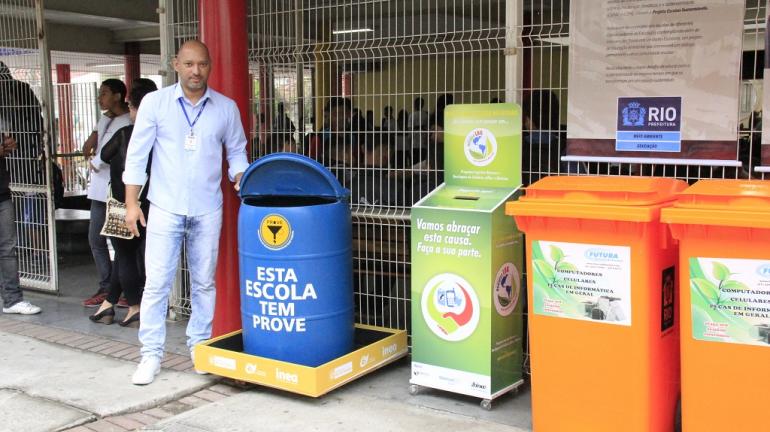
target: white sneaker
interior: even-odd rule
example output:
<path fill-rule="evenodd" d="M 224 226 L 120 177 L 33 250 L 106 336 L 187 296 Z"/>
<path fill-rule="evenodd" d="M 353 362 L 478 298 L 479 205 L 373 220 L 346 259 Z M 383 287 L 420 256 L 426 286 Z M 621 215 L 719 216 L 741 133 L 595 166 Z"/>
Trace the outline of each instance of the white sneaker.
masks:
<path fill-rule="evenodd" d="M 2 312 L 8 314 L 13 314 L 30 315 L 37 314 L 41 312 L 41 308 L 30 303 L 26 301 L 21 301 L 8 308 L 3 307 Z"/>
<path fill-rule="evenodd" d="M 190 351 L 190 356 L 192 363 L 193 363 L 195 372 L 200 375 L 205 375 L 209 374 L 208 372 L 201 370 L 200 370 L 195 367 L 194 354 L 194 349 L 193 349 L 191 350 Z"/>
<path fill-rule="evenodd" d="M 132 383 L 136 385 L 146 385 L 152 383 L 155 377 L 160 372 L 160 359 L 154 356 L 144 356 L 138 366 L 132 377 Z"/>

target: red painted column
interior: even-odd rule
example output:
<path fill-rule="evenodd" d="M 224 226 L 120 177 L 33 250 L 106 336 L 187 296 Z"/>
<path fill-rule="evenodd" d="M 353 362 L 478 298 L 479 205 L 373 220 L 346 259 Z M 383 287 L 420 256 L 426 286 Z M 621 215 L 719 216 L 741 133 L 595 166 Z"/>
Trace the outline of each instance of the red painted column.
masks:
<path fill-rule="evenodd" d="M 212 71 L 208 82 L 211 87 L 234 100 L 239 108 L 244 131 L 249 125 L 248 65 L 247 61 L 248 51 L 246 14 L 247 14 L 246 0 L 199 0 L 200 37 L 202 42 L 208 46 L 212 62 Z M 224 198 L 223 209 L 223 221 L 216 275 L 216 284 L 217 294 L 212 337 L 224 334 L 241 328 L 237 236 L 237 217 L 240 202 L 227 175 L 223 175 L 222 184 Z"/>
<path fill-rule="evenodd" d="M 125 82 L 128 92 L 130 92 L 133 80 L 141 77 L 140 50 L 140 45 L 136 42 L 129 42 L 124 44 L 125 46 L 124 64 L 125 76 Z"/>
<path fill-rule="evenodd" d="M 59 121 L 58 125 L 59 147 L 56 153 L 69 153 L 74 152 L 74 140 L 72 123 L 73 119 L 72 112 L 72 93 L 71 88 L 67 85 L 62 86 L 58 86 L 58 101 Z M 70 64 L 56 64 L 56 70 L 57 84 L 71 84 Z"/>

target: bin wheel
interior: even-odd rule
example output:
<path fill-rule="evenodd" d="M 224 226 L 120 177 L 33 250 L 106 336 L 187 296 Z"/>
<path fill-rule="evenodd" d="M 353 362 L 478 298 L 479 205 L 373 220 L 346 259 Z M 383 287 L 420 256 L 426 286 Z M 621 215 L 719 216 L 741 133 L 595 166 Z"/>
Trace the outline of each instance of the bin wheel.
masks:
<path fill-rule="evenodd" d="M 480 403 L 481 408 L 485 410 L 490 411 L 492 408 L 492 400 L 488 399 L 483 399 Z"/>
<path fill-rule="evenodd" d="M 419 394 L 420 390 L 420 386 L 415 384 L 411 384 L 409 387 L 409 394 L 413 396 Z"/>

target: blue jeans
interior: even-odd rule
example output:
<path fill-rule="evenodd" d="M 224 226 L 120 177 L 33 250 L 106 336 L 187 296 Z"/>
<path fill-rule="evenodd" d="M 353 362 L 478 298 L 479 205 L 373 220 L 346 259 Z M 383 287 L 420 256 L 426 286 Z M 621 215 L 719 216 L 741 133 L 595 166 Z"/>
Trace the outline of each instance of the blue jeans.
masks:
<path fill-rule="evenodd" d="M 100 233 L 105 221 L 106 209 L 106 203 L 95 200 L 91 200 L 90 215 L 89 231 L 88 235 L 89 243 L 97 269 L 99 280 L 99 287 L 98 292 L 106 294 L 109 290 L 112 270 L 112 264 L 107 243 L 107 237 L 101 235 Z"/>
<path fill-rule="evenodd" d="M 146 279 L 144 291 L 141 302 L 139 340 L 142 345 L 141 355 L 163 358 L 166 333 L 165 321 L 167 313 L 169 296 L 179 263 L 182 244 L 186 245 L 188 266 L 191 280 L 191 314 L 187 329 L 187 344 L 190 349 L 196 344 L 210 338 L 215 304 L 215 286 L 214 281 L 222 220 L 222 208 L 206 215 L 191 217 L 170 213 L 152 205 L 150 209 L 146 235 L 146 249 L 145 253 Z"/>
<path fill-rule="evenodd" d="M 16 231 L 15 210 L 12 200 L 8 199 L 0 203 L 0 295 L 3 301 L 3 307 L 8 308 L 23 300 L 23 295 L 20 285 L 18 273 L 18 261 L 16 251 L 16 246 L 17 238 Z"/>

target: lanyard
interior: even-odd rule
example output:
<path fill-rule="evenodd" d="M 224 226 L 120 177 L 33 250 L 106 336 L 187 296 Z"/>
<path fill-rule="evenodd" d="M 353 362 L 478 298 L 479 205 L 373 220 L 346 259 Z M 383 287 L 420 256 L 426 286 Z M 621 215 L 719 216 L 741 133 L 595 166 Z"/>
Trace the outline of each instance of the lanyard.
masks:
<path fill-rule="evenodd" d="M 191 129 L 192 130 L 199 119 L 209 99 L 206 99 L 203 103 L 197 115 L 193 121 L 191 123 L 189 117 L 184 106 L 181 96 L 178 100 L 178 101 L 187 121 Z"/>

